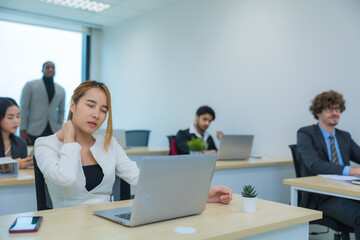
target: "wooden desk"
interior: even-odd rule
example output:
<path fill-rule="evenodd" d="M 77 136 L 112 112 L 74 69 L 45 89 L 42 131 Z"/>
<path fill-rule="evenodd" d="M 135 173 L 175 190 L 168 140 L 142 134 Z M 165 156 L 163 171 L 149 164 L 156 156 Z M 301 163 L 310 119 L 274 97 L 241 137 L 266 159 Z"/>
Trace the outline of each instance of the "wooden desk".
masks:
<path fill-rule="evenodd" d="M 292 164 L 292 159 L 276 157 L 264 157 L 260 159 L 251 158 L 247 160 L 235 160 L 217 161 L 216 165 L 216 169 L 223 169 L 240 168 L 259 167 L 266 166 L 285 165 Z"/>
<path fill-rule="evenodd" d="M 34 170 L 33 168 L 29 168 L 27 169 L 19 169 L 19 175 L 16 177 L 0 178 L 0 186 L 6 186 L 24 184 L 34 184 Z"/>
<path fill-rule="evenodd" d="M 288 187 L 283 184 L 283 179 L 295 177 L 295 174 L 293 166 L 292 159 L 277 157 L 264 157 L 261 159 L 251 159 L 244 161 L 217 161 L 216 166 L 216 170 L 213 177 L 212 186 L 218 185 L 220 184 L 229 186 L 234 192 L 240 194 L 242 190 L 242 186 L 250 184 L 255 186 L 260 194 L 259 197 L 267 200 L 284 203 L 289 203 L 290 199 L 290 192 Z"/>
<path fill-rule="evenodd" d="M 313 176 L 309 177 L 296 178 L 288 179 L 284 179 L 284 184 L 291 186 L 291 205 L 298 206 L 297 198 L 298 200 L 298 191 L 304 191 L 328 195 L 357 200 L 360 200 L 360 186 L 349 183 L 332 180 L 317 176 Z"/>
<path fill-rule="evenodd" d="M 212 186 L 221 184 L 226 185 L 232 188 L 234 193 L 241 193 L 242 186 L 246 184 L 252 184 L 256 186 L 260 193 L 260 197 L 264 199 L 278 202 L 287 203 L 290 201 L 290 197 L 289 190 L 282 183 L 283 179 L 294 177 L 294 172 L 291 159 L 272 157 L 265 157 L 262 159 L 251 159 L 244 161 L 218 161 L 216 164 L 216 170 L 213 177 Z M 22 212 L 36 211 L 36 200 L 34 178 L 27 176 L 25 177 L 20 175 L 16 178 L 0 178 L 0 215 L 10 214 Z M 132 160 L 135 158 L 135 161 L 139 161 L 145 156 L 168 155 L 167 148 L 144 148 L 139 147 L 126 150 Z M 20 173 L 34 176 L 33 169 L 21 169 Z M 132 194 L 136 191 L 132 188 Z"/>
<path fill-rule="evenodd" d="M 256 213 L 242 213 L 241 198 L 239 195 L 234 195 L 234 198 L 230 205 L 216 204 L 218 203 L 207 204 L 205 212 L 199 215 L 187 217 L 131 228 L 120 225 L 92 214 L 93 211 L 125 206 L 131 205 L 131 201 L 126 201 L 68 208 L 3 216 L 0 216 L 0 239 L 16 239 L 20 238 L 37 239 L 89 239 L 130 239 L 223 239 L 232 239 L 239 238 L 264 240 L 277 239 L 287 239 L 290 235 L 293 240 L 299 240 L 308 239 L 308 222 L 323 217 L 321 212 L 258 199 L 258 207 Z M 38 232 L 34 233 L 14 234 L 8 234 L 8 228 L 17 216 L 24 216 L 27 215 L 40 215 L 44 217 L 43 222 Z M 195 228 L 197 231 L 192 234 L 180 234 L 173 231 L 175 227 L 186 226 Z"/>
<path fill-rule="evenodd" d="M 169 148 L 167 147 L 133 147 L 125 149 L 125 152 L 129 155 L 135 155 L 144 154 L 146 155 L 151 154 L 149 155 L 156 154 L 164 154 L 168 155 L 169 153 Z"/>

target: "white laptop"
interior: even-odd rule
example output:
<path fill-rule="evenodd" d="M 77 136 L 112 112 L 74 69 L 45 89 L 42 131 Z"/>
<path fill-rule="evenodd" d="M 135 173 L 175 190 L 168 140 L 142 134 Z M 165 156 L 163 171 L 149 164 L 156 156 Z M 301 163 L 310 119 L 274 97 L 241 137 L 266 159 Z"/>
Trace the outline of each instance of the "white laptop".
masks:
<path fill-rule="evenodd" d="M 113 129 L 113 136 L 117 141 L 123 149 L 126 149 L 126 134 L 125 130 L 121 129 Z M 105 135 L 106 131 L 106 129 L 99 129 L 94 133 L 98 134 Z"/>
<path fill-rule="evenodd" d="M 221 160 L 244 160 L 249 159 L 251 154 L 254 135 L 222 135 L 220 141 L 220 146 L 218 150 L 218 159 Z"/>
<path fill-rule="evenodd" d="M 217 158 L 216 154 L 198 154 L 196 155 L 186 155 L 147 157 L 143 159 L 134 201 L 132 207 L 117 208 L 99 211 L 94 211 L 94 214 L 124 225 L 132 227 L 155 222 L 198 214 L 204 211 Z"/>

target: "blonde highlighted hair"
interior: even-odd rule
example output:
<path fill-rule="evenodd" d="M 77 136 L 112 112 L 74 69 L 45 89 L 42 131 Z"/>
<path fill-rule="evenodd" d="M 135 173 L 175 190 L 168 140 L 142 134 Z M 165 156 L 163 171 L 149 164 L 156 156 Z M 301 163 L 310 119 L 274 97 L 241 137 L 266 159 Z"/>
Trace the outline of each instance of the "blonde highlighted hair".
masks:
<path fill-rule="evenodd" d="M 110 145 L 113 133 L 112 122 L 111 100 L 110 92 L 104 83 L 90 80 L 86 80 L 88 81 L 83 82 L 75 89 L 71 99 L 72 101 L 73 99 L 76 106 L 77 104 L 80 99 L 89 89 L 96 88 L 101 89 L 105 94 L 107 99 L 108 111 L 108 118 L 106 131 L 105 135 L 104 148 L 107 151 Z M 73 116 L 73 113 L 69 109 L 68 120 L 72 120 Z"/>

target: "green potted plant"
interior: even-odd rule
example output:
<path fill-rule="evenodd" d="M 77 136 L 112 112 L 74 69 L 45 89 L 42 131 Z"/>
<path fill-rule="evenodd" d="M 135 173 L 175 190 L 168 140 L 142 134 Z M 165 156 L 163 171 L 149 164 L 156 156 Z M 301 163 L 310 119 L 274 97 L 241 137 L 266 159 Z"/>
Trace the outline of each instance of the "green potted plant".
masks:
<path fill-rule="evenodd" d="M 256 210 L 256 206 L 257 198 L 258 193 L 256 191 L 255 186 L 251 185 L 245 185 L 243 186 L 242 195 L 242 201 L 243 211 L 248 213 L 257 211 Z"/>
<path fill-rule="evenodd" d="M 190 150 L 190 154 L 201 153 L 205 147 L 205 143 L 202 139 L 198 138 L 192 137 L 192 139 L 187 142 L 188 147 L 189 145 Z"/>

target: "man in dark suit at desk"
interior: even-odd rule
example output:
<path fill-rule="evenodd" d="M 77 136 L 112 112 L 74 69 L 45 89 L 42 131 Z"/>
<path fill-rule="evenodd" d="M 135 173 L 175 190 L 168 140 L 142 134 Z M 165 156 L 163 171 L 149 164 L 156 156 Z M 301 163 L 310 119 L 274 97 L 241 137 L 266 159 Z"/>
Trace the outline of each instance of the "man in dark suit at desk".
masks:
<path fill-rule="evenodd" d="M 339 121 L 341 113 L 345 110 L 345 101 L 342 95 L 337 92 L 331 90 L 317 95 L 313 100 L 310 110 L 319 123 L 302 128 L 297 131 L 297 147 L 304 164 L 300 167 L 302 176 L 311 176 L 321 174 L 354 175 L 360 175 L 360 167 L 350 167 L 350 160 L 360 163 L 360 148 L 352 139 L 350 133 L 335 128 Z M 310 194 L 304 196 L 302 203 L 307 202 L 306 207 L 323 211 L 323 214 L 355 229 L 356 240 L 360 240 L 360 202 L 353 200 L 316 194 Z"/>
<path fill-rule="evenodd" d="M 215 113 L 213 109 L 208 106 L 201 106 L 196 113 L 195 119 L 195 123 L 190 126 L 190 128 L 183 130 L 179 131 L 176 136 L 176 144 L 179 154 L 189 154 L 190 150 L 187 142 L 193 137 L 202 139 L 206 144 L 205 150 L 202 151 L 205 153 L 216 153 L 217 151 L 214 141 L 211 135 L 207 131 L 208 128 L 213 120 L 215 120 Z M 223 133 L 219 131 L 217 133 L 218 140 Z"/>

